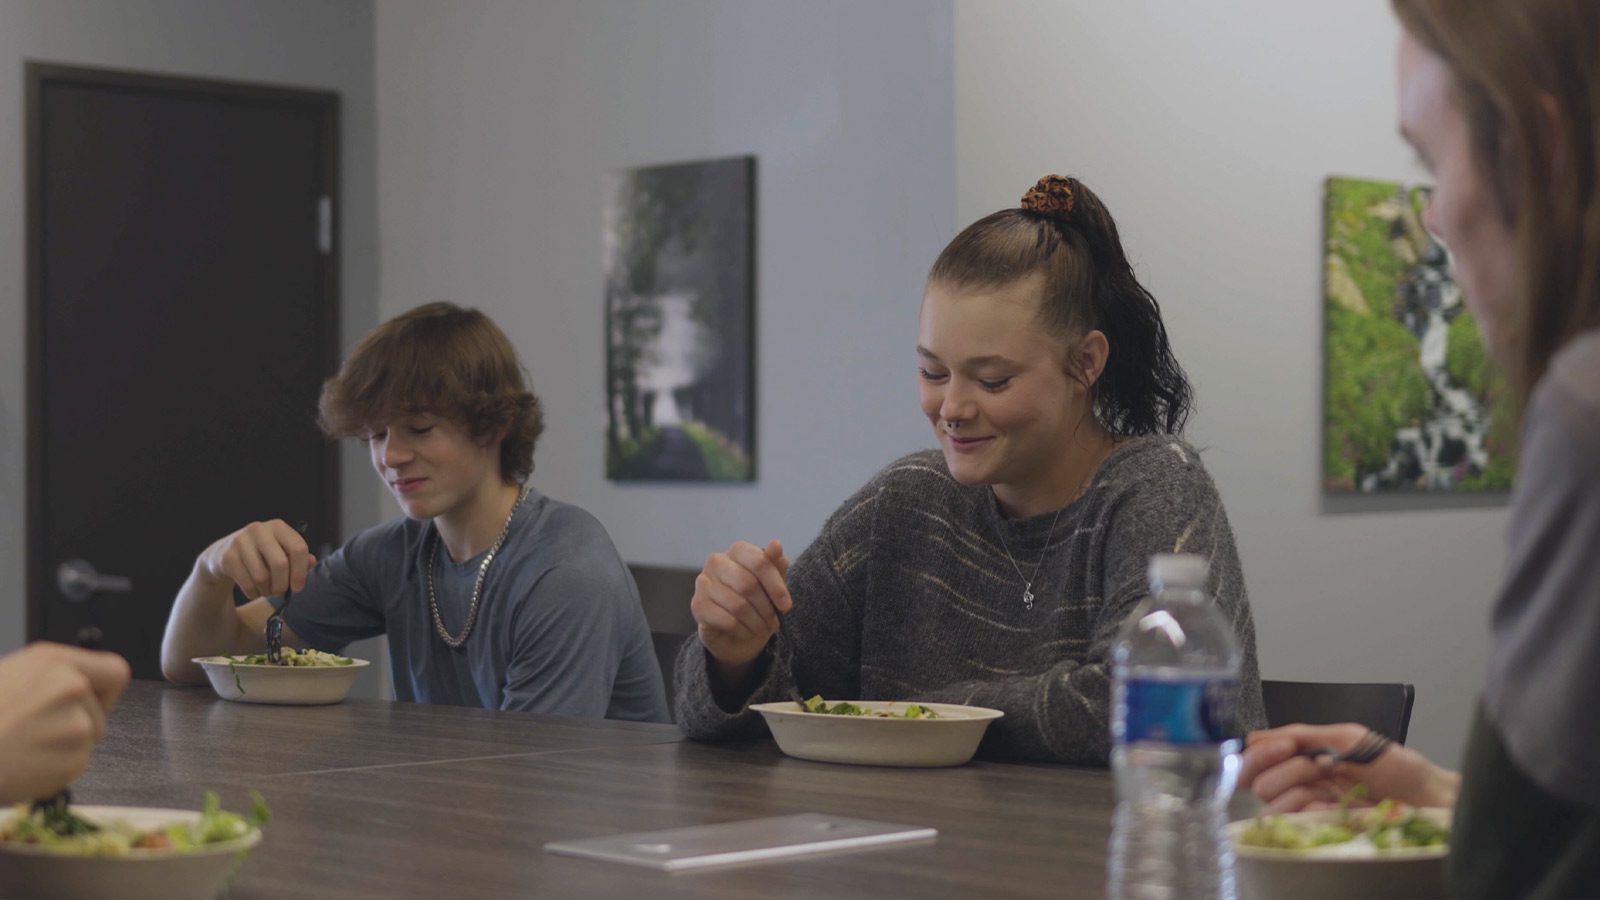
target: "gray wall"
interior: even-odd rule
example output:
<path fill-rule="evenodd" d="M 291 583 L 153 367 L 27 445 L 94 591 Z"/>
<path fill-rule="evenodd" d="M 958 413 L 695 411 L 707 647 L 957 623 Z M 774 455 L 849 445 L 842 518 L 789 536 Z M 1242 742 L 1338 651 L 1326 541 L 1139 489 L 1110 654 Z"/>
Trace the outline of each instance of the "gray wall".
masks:
<path fill-rule="evenodd" d="M 0 630 L 0 651 L 15 647 L 24 640 L 25 438 L 25 221 L 23 64 L 30 60 L 270 83 L 337 91 L 341 95 L 343 207 L 339 222 L 344 251 L 341 289 L 342 325 L 346 345 L 375 322 L 377 265 L 374 154 L 373 17 L 371 0 L 331 3 L 308 0 L 140 0 L 0 0 L 0 159 L 0 461 Z M 372 479 L 363 457 L 354 446 L 345 453 L 345 530 L 371 525 L 380 512 L 374 496 L 362 488 Z"/>
<path fill-rule="evenodd" d="M 382 312 L 385 317 L 429 300 L 448 299 L 483 308 L 510 333 L 547 407 L 548 429 L 536 452 L 535 485 L 597 514 L 629 561 L 696 566 L 735 539 L 781 538 L 796 552 L 813 538 L 825 517 L 874 471 L 901 453 L 932 443 L 915 396 L 915 322 L 924 272 L 953 230 L 954 134 L 950 3 L 946 2 L 594 2 L 556 4 L 388 2 L 376 6 Z M 618 486 L 603 478 L 604 389 L 601 224 L 603 176 L 621 167 L 737 154 L 757 155 L 758 483 L 742 486 Z"/>
<path fill-rule="evenodd" d="M 1233 1 L 1218 5 L 1145 0 L 1087 4 L 1044 0 L 961 0 L 955 9 L 959 219 L 969 219 L 1014 200 L 1033 179 L 1052 170 L 1078 174 L 1108 202 L 1142 278 L 1163 304 L 1175 348 L 1196 384 L 1200 409 L 1192 433 L 1217 481 L 1237 535 L 1257 622 L 1263 674 L 1278 679 L 1413 681 L 1419 688 L 1411 742 L 1443 763 L 1454 764 L 1482 676 L 1487 606 L 1503 562 L 1504 508 L 1444 501 L 1330 502 L 1321 497 L 1321 180 L 1330 173 L 1413 180 L 1425 176 L 1396 134 L 1392 52 L 1399 32 L 1385 3 Z"/>
<path fill-rule="evenodd" d="M 1043 172 L 1076 172 L 1102 193 L 1118 217 L 1141 274 L 1164 302 L 1175 343 L 1200 392 L 1192 438 L 1205 447 L 1237 531 L 1257 615 L 1264 672 L 1275 678 L 1414 680 L 1420 689 L 1413 743 L 1451 763 L 1481 676 L 1484 614 L 1502 562 L 1503 509 L 1450 502 L 1333 503 L 1320 496 L 1320 181 L 1327 173 L 1420 178 L 1393 130 L 1391 46 L 1397 32 L 1385 5 L 1232 0 L 1223 8 L 1149 0 L 1076 5 L 1058 0 L 844 2 L 494 3 L 147 0 L 0 0 L 0 86 L 0 197 L 0 379 L 0 650 L 21 643 L 23 610 L 23 304 L 22 61 L 27 58 L 338 89 L 344 101 L 345 345 L 380 319 L 434 298 L 479 305 L 507 327 L 549 409 L 535 483 L 598 514 L 629 560 L 692 566 L 733 539 L 779 537 L 798 551 L 848 492 L 895 454 L 930 443 L 914 401 L 914 324 L 923 271 L 958 224 L 1007 204 Z M 603 479 L 603 381 L 599 241 L 602 175 L 616 167 L 746 153 L 758 158 L 758 483 L 747 486 L 619 486 Z M 353 448 L 346 465 L 346 530 L 395 512 Z"/>

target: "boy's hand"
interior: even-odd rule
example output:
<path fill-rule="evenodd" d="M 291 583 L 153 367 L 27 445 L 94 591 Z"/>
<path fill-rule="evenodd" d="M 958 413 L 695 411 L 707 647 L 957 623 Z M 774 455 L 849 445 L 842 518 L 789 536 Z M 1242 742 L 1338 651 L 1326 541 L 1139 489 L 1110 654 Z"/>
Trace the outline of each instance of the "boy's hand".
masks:
<path fill-rule="evenodd" d="M 203 552 L 197 563 L 197 571 L 211 583 L 233 583 L 250 599 L 279 594 L 291 589 L 298 592 L 304 589 L 307 571 L 316 563 L 303 536 L 280 518 L 265 522 L 254 522 L 215 542 Z"/>

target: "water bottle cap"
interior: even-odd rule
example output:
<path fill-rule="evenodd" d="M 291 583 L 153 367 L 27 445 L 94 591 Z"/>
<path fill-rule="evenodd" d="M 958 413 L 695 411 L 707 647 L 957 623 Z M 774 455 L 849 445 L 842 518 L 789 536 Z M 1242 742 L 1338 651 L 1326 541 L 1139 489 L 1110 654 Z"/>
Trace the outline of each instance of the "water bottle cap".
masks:
<path fill-rule="evenodd" d="M 1148 571 L 1149 582 L 1153 590 L 1160 587 L 1173 588 L 1188 588 L 1205 589 L 1208 572 L 1208 561 L 1206 557 L 1196 554 L 1156 554 L 1151 559 Z"/>

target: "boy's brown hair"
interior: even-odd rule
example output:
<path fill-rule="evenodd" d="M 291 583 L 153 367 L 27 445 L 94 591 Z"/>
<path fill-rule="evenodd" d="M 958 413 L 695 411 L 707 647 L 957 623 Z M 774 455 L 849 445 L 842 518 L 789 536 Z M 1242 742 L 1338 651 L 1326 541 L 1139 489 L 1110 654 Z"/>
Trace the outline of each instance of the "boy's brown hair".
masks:
<path fill-rule="evenodd" d="M 522 483 L 533 471 L 533 449 L 543 429 L 542 409 L 536 396 L 528 389 L 514 348 L 499 327 L 481 312 L 441 301 L 420 306 L 385 322 L 361 340 L 335 375 L 324 383 L 319 405 L 319 423 L 327 434 L 340 437 L 365 435 L 369 428 L 420 414 L 436 415 L 460 423 L 474 439 L 486 444 L 503 435 L 500 450 L 501 475 L 509 483 Z"/>

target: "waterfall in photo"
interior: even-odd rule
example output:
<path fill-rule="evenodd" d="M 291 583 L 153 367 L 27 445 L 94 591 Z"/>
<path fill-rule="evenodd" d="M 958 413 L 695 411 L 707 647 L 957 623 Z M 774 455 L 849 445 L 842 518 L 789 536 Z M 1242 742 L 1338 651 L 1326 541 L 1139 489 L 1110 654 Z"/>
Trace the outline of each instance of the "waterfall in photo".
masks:
<path fill-rule="evenodd" d="M 1450 277 L 1448 253 L 1443 246 L 1418 228 L 1422 250 L 1397 287 L 1393 314 L 1419 342 L 1420 363 L 1431 390 L 1431 407 L 1425 419 L 1396 430 L 1386 467 L 1363 478 L 1359 488 L 1364 491 L 1401 488 L 1451 490 L 1463 479 L 1483 472 L 1490 459 L 1484 441 L 1490 414 L 1473 394 L 1453 382 L 1446 367 L 1450 323 L 1466 311 L 1459 288 Z"/>

